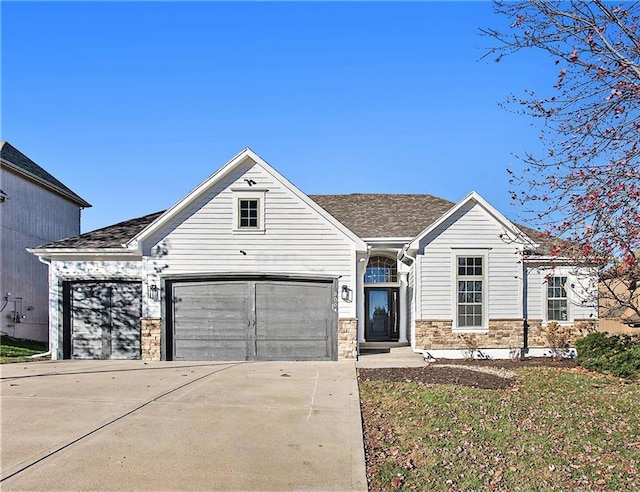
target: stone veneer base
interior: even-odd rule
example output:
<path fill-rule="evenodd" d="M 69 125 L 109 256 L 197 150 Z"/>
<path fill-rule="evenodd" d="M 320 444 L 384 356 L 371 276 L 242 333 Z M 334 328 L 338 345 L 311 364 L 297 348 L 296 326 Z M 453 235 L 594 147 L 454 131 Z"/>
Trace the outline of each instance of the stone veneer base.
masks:
<path fill-rule="evenodd" d="M 341 318 L 338 322 L 338 360 L 349 359 L 355 359 L 357 356 L 357 318 Z"/>
<path fill-rule="evenodd" d="M 467 332 L 453 331 L 451 320 L 417 320 L 415 326 L 415 348 L 421 350 L 459 350 L 482 349 L 520 349 L 523 345 L 524 323 L 523 319 L 498 319 L 489 321 L 489 329 L 485 331 Z M 528 348 L 545 348 L 549 347 L 543 328 L 542 320 L 536 320 L 528 319 Z M 575 331 L 571 344 L 586 331 L 595 329 L 595 322 L 591 320 L 575 320 L 573 327 Z"/>
<path fill-rule="evenodd" d="M 144 361 L 161 361 L 161 343 L 160 339 L 161 335 L 161 318 L 141 318 L 141 359 Z"/>

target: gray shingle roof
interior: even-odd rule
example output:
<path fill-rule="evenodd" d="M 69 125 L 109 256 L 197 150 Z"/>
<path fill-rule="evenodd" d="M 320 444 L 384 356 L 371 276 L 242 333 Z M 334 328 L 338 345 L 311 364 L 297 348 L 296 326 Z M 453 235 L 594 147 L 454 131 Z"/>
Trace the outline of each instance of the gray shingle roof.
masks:
<path fill-rule="evenodd" d="M 452 202 L 430 195 L 396 194 L 349 194 L 347 195 L 313 195 L 309 197 L 357 235 L 364 238 L 413 238 L 438 219 L 456 204 Z M 40 248 L 118 248 L 131 239 L 162 214 L 162 211 L 120 223 L 42 246 Z M 541 244 L 540 253 L 548 253 L 554 238 L 543 238 L 538 231 L 518 225 L 532 239 Z"/>
<path fill-rule="evenodd" d="M 431 195 L 403 194 L 349 194 L 345 195 L 311 195 L 310 198 L 316 202 L 349 229 L 361 238 L 403 237 L 408 238 L 413 238 L 434 222 L 455 205 L 454 203 Z"/>
<path fill-rule="evenodd" d="M 165 211 L 161 211 L 131 220 L 125 221 L 76 236 L 64 239 L 38 247 L 40 248 L 70 248 L 74 249 L 97 248 L 119 248 L 161 215 Z"/>
<path fill-rule="evenodd" d="M 33 161 L 7 142 L 3 141 L 0 144 L 0 157 L 4 164 L 22 174 L 43 184 L 54 191 L 72 201 L 82 207 L 91 207 L 91 205 L 75 193 L 65 185 Z"/>

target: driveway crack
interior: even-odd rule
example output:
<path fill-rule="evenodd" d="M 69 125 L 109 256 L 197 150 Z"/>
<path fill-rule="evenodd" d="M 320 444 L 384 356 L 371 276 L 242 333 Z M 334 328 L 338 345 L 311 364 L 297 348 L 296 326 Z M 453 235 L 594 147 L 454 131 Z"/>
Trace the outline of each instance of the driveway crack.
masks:
<path fill-rule="evenodd" d="M 37 464 L 57 454 L 67 448 L 81 441 L 103 429 L 115 423 L 120 421 L 147 406 L 163 398 L 212 375 L 245 363 L 233 363 L 224 367 L 216 369 L 194 379 L 162 393 L 152 398 L 130 410 L 116 417 L 93 429 L 68 442 L 57 447 L 39 458 L 24 465 L 19 468 L 0 478 L 1 483 L 27 470 Z"/>

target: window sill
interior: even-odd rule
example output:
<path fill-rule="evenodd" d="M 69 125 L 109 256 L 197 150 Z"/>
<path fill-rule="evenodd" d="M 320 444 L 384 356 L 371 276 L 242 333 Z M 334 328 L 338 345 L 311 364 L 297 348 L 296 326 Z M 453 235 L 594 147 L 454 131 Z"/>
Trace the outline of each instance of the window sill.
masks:
<path fill-rule="evenodd" d="M 461 334 L 486 334 L 490 331 L 489 330 L 488 328 L 479 327 L 477 328 L 452 328 L 452 333 Z"/>
<path fill-rule="evenodd" d="M 261 235 L 265 234 L 265 229 L 232 229 L 232 233 L 234 234 L 249 235 Z"/>
<path fill-rule="evenodd" d="M 560 325 L 561 326 L 570 326 L 575 324 L 576 323 L 572 320 L 566 320 L 562 321 L 554 320 L 545 320 L 540 324 L 544 327 L 548 326 L 551 323 L 556 323 Z"/>

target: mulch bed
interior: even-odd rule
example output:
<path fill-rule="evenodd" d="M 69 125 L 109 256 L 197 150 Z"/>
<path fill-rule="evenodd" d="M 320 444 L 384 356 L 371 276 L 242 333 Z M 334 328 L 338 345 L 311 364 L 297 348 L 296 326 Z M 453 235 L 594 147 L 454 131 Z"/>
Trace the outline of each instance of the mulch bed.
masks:
<path fill-rule="evenodd" d="M 359 381 L 417 382 L 428 384 L 448 384 L 461 385 L 475 388 L 495 390 L 506 389 L 514 385 L 515 381 L 510 375 L 511 370 L 523 367 L 564 367 L 569 368 L 576 367 L 575 361 L 568 359 L 556 361 L 548 358 L 532 358 L 523 360 L 445 360 L 441 359 L 434 363 L 424 367 L 381 368 L 359 369 L 358 374 Z"/>

